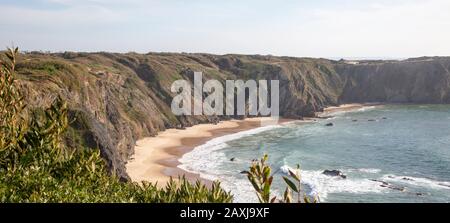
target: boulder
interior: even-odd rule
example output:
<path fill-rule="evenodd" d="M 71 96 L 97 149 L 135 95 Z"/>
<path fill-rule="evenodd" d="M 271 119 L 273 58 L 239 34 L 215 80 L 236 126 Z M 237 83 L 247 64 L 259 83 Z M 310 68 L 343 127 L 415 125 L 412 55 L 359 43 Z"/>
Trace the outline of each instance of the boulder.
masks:
<path fill-rule="evenodd" d="M 332 127 L 330 126 L 334 126 L 334 124 L 332 123 L 328 123 L 324 126 Z"/>
<path fill-rule="evenodd" d="M 344 179 L 348 178 L 345 176 L 347 175 L 344 175 L 341 171 L 337 170 L 326 170 L 321 173 L 328 176 L 336 177 L 340 177 Z"/>
<path fill-rule="evenodd" d="M 400 191 L 403 192 L 407 189 L 405 187 L 397 186 L 391 184 L 387 182 L 379 180 L 371 179 L 371 181 L 377 182 L 381 183 L 380 187 L 387 188 L 394 190 Z"/>

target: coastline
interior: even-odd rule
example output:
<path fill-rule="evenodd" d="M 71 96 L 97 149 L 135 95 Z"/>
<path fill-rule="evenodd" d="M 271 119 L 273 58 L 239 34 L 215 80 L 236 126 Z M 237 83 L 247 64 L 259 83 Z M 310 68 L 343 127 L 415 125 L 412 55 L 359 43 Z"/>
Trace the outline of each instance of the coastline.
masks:
<path fill-rule="evenodd" d="M 365 107 L 378 106 L 383 105 L 379 103 L 363 103 L 365 104 L 357 103 L 353 103 L 351 104 L 345 104 L 338 106 L 332 106 L 325 108 L 323 112 L 317 112 L 316 115 L 318 117 L 327 118 L 327 117 L 336 113 L 353 111 L 354 110 L 360 109 Z"/>
<path fill-rule="evenodd" d="M 193 150 L 194 148 L 203 144 L 214 138 L 257 128 L 261 127 L 261 121 L 266 120 L 271 118 L 256 117 L 258 118 L 248 118 L 244 120 L 232 120 L 222 121 L 217 124 L 201 124 L 183 129 L 169 129 L 158 134 L 157 136 L 144 138 L 136 142 L 135 152 L 126 165 L 127 172 L 133 182 L 139 182 L 146 181 L 159 184 L 157 186 L 163 186 L 169 181 L 170 177 L 176 178 L 184 174 L 188 180 L 193 181 L 199 180 L 207 185 L 211 185 L 211 181 L 201 178 L 199 174 L 189 172 L 177 167 L 181 164 L 179 160 L 185 154 Z M 345 112 L 359 109 L 368 106 L 373 106 L 373 104 L 346 104 L 339 106 L 326 108 L 324 111 L 316 114 L 317 117 L 325 117 L 337 112 Z M 290 119 L 280 118 L 277 123 L 281 125 L 293 122 L 311 122 L 315 118 L 305 118 L 305 120 Z"/>
<path fill-rule="evenodd" d="M 177 167 L 181 164 L 178 160 L 185 154 L 191 151 L 196 147 L 205 143 L 213 138 L 261 127 L 261 121 L 268 120 L 271 118 L 256 117 L 258 118 L 248 118 L 244 120 L 232 120 L 222 121 L 217 124 L 201 124 L 183 129 L 169 129 L 158 134 L 157 136 L 144 138 L 136 142 L 135 152 L 126 165 L 127 172 L 133 182 L 139 182 L 146 181 L 154 183 L 158 182 L 158 186 L 163 186 L 169 181 L 170 177 L 176 178 L 184 174 L 188 180 L 192 181 L 199 180 L 207 185 L 211 185 L 211 181 L 201 178 L 199 174 L 192 173 Z M 279 118 L 278 124 L 283 124 L 294 121 L 307 122 L 302 120 Z"/>

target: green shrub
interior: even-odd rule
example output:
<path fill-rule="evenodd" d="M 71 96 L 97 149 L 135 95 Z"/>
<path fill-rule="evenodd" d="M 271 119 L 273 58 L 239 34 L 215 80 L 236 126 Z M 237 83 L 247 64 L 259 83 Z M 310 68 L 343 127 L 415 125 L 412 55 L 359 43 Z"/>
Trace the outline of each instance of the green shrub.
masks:
<path fill-rule="evenodd" d="M 260 203 L 273 203 L 276 201 L 276 197 L 271 197 L 271 186 L 273 181 L 273 177 L 271 174 L 271 167 L 266 164 L 269 156 L 265 155 L 261 160 L 253 162 L 250 168 L 250 170 L 245 172 L 247 175 L 248 179 L 256 191 L 258 198 Z"/>
<path fill-rule="evenodd" d="M 293 201 L 292 191 L 296 193 L 297 198 L 296 203 L 318 203 L 318 198 L 311 199 L 302 193 L 301 186 L 300 168 L 298 164 L 296 170 L 289 170 L 288 176 L 282 176 L 287 186 L 283 195 L 281 199 L 271 195 L 271 188 L 273 180 L 273 175 L 271 175 L 272 169 L 267 163 L 268 159 L 268 155 L 266 154 L 259 160 L 254 160 L 248 171 L 245 171 L 250 182 L 255 190 L 260 203 L 273 203 L 277 202 L 282 203 L 292 203 Z"/>
<path fill-rule="evenodd" d="M 55 99 L 51 106 L 42 110 L 27 111 L 24 105 L 23 96 L 15 85 L 14 72 L 18 48 L 7 50 L 6 61 L 0 60 L 0 193 L 0 202 L 196 202 L 232 202 L 232 195 L 220 188 L 220 183 L 216 182 L 209 188 L 199 182 L 192 184 L 182 177 L 177 180 L 171 180 L 165 187 L 161 188 L 154 184 L 145 182 L 141 184 L 129 182 L 120 182 L 116 176 L 109 175 L 105 163 L 98 150 L 81 150 L 66 148 L 61 140 L 69 124 L 67 104 L 60 98 Z"/>

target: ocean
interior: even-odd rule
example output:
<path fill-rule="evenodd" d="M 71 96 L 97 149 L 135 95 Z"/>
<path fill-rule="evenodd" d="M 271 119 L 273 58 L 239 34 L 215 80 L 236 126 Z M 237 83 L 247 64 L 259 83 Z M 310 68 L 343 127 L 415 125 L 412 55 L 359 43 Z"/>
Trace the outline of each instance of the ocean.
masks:
<path fill-rule="evenodd" d="M 321 202 L 357 203 L 362 202 L 379 202 L 398 203 L 421 202 L 450 202 L 450 105 L 384 105 L 367 107 L 352 111 L 334 113 L 332 118 L 322 119 L 309 123 L 291 123 L 283 125 L 269 126 L 215 138 L 189 152 L 182 157 L 180 167 L 188 171 L 198 173 L 204 178 L 221 181 L 223 187 L 235 194 L 234 202 L 257 202 L 256 195 L 245 175 L 239 174 L 243 170 L 247 170 L 252 160 L 267 154 L 275 175 L 273 189 L 274 195 L 281 195 L 285 188 L 282 178 L 287 169 L 300 164 L 303 187 L 307 194 L 318 197 Z M 326 169 L 341 171 L 348 178 L 333 177 L 322 174 Z M 333 122 L 333 126 L 325 125 Z"/>

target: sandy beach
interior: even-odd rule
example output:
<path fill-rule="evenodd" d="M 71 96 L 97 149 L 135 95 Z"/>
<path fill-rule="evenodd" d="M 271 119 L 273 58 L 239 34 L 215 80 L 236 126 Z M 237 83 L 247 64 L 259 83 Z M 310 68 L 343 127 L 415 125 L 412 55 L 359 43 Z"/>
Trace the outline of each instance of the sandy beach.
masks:
<path fill-rule="evenodd" d="M 325 108 L 323 112 L 319 112 L 315 114 L 319 117 L 326 117 L 332 115 L 337 112 L 343 112 L 355 110 L 365 107 L 370 106 L 374 106 L 379 105 L 378 103 L 362 104 L 357 103 L 354 103 L 350 104 L 345 104 L 338 106 L 332 106 Z"/>
<path fill-rule="evenodd" d="M 191 150 L 213 138 L 229 134 L 261 127 L 261 122 L 271 118 L 250 118 L 243 120 L 236 120 L 222 121 L 217 124 L 201 124 L 183 129 L 169 129 L 160 133 L 155 137 L 149 137 L 137 141 L 135 148 L 135 153 L 128 162 L 126 166 L 127 172 L 133 181 L 138 182 L 145 181 L 154 182 L 158 182 L 158 185 L 164 185 L 169 180 L 171 176 L 175 178 L 180 175 L 184 175 L 189 179 L 195 180 L 200 179 L 198 175 L 187 172 L 177 167 L 180 164 L 178 159 Z M 292 121 L 300 121 L 302 120 L 284 119 L 279 119 L 279 124 L 286 123 Z M 203 180 L 208 185 L 210 182 Z"/>
<path fill-rule="evenodd" d="M 261 127 L 261 121 L 266 120 L 271 118 L 249 118 L 244 120 L 236 120 L 222 121 L 217 124 L 203 124 L 197 125 L 183 129 L 169 129 L 160 133 L 155 137 L 144 138 L 137 141 L 135 148 L 135 154 L 131 157 L 126 166 L 129 175 L 133 182 L 138 182 L 147 181 L 164 185 L 169 180 L 171 176 L 175 178 L 181 175 L 185 175 L 188 179 L 193 180 L 199 179 L 207 184 L 211 184 L 207 180 L 200 179 L 199 175 L 187 172 L 177 167 L 180 164 L 178 160 L 186 153 L 213 138 L 256 128 Z M 334 112 L 341 111 L 347 111 L 361 108 L 365 105 L 359 104 L 348 104 L 337 107 L 332 107 L 325 109 L 322 115 L 326 116 Z M 313 119 L 300 120 L 288 119 L 279 119 L 279 124 L 285 124 L 292 121 L 305 122 L 309 122 Z"/>

